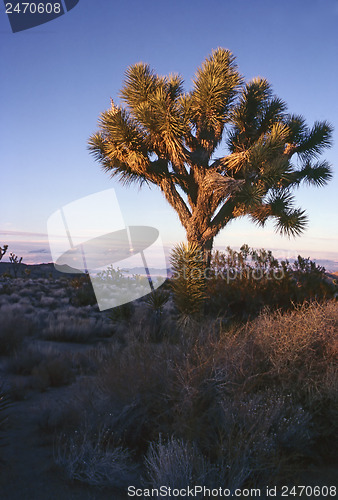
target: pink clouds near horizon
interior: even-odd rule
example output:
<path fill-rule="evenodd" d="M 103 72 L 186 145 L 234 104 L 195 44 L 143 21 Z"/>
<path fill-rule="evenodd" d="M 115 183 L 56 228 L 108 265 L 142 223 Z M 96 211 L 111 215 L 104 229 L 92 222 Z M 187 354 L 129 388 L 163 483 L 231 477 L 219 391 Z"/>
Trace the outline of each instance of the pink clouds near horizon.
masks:
<path fill-rule="evenodd" d="M 8 247 L 7 252 L 3 259 L 4 262 L 8 261 L 9 254 L 12 252 L 20 257 L 23 256 L 23 262 L 28 265 L 35 264 L 49 263 L 53 261 L 49 245 L 48 237 L 46 233 L 31 232 L 25 231 L 6 230 L 0 232 L 1 236 L 0 243 L 0 247 L 7 243 Z M 265 248 L 271 250 L 274 256 L 280 260 L 291 260 L 296 259 L 298 255 L 314 260 L 323 265 L 329 270 L 335 271 L 338 270 L 338 252 L 318 249 L 318 245 L 321 241 L 317 241 L 316 249 L 302 248 L 302 245 L 298 245 L 298 248 L 276 247 L 269 247 L 263 240 L 261 245 L 250 245 L 255 248 Z M 168 263 L 171 249 L 178 242 L 164 242 L 164 249 Z M 244 233 L 242 243 L 239 243 L 239 234 L 233 243 L 229 246 L 237 251 L 242 244 L 246 243 L 246 235 Z M 227 245 L 222 245 L 216 244 L 213 249 L 217 250 L 224 251 Z M 325 241 L 323 240 L 322 248 L 325 248 Z"/>

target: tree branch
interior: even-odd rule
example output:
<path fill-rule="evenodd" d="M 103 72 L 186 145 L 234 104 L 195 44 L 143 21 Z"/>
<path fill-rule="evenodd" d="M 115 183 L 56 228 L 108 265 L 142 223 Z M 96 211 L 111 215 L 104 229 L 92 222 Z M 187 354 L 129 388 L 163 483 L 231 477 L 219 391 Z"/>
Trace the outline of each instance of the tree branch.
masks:
<path fill-rule="evenodd" d="M 185 229 L 189 220 L 191 216 L 191 214 L 187 206 L 175 187 L 175 184 L 173 180 L 169 178 L 163 178 L 159 184 L 158 184 L 168 202 L 176 211 L 179 217 L 180 221 Z"/>

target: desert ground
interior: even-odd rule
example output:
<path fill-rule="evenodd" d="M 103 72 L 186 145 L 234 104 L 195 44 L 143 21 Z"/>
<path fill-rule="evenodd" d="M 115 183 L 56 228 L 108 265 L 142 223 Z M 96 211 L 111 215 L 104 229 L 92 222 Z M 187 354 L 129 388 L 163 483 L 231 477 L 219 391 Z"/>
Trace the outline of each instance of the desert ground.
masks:
<path fill-rule="evenodd" d="M 0 371 L 1 381 L 0 420 L 0 498 L 5 500 L 118 499 L 128 498 L 127 487 L 154 488 L 164 485 L 180 488 L 190 484 L 204 484 L 210 487 L 245 488 L 261 487 L 263 499 L 265 485 L 310 485 L 313 498 L 330 498 L 338 485 L 336 446 L 338 436 L 337 347 L 338 305 L 334 299 L 308 301 L 291 309 L 262 310 L 256 317 L 237 318 L 234 312 L 200 317 L 198 321 L 178 314 L 170 287 L 122 307 L 100 312 L 89 281 L 85 276 L 55 274 L 49 266 L 35 267 L 16 278 L 5 273 L 0 279 Z"/>

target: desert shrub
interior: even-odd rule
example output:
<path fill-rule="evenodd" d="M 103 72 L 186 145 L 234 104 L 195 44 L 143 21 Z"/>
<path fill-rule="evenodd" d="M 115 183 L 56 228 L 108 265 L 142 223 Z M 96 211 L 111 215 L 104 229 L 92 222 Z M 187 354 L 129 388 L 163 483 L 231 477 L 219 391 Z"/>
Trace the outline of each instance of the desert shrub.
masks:
<path fill-rule="evenodd" d="M 225 313 L 242 318 L 257 314 L 266 303 L 275 304 L 277 294 L 281 302 L 289 292 L 285 279 L 286 271 L 284 264 L 279 264 L 270 251 L 250 249 L 247 245 L 243 245 L 238 253 L 229 247 L 225 253 L 217 252 L 213 255 L 211 262 L 211 271 L 208 283 L 207 293 L 208 299 L 208 311 L 214 314 Z"/>
<path fill-rule="evenodd" d="M 33 327 L 32 322 L 28 320 L 20 306 L 10 304 L 4 305 L 0 308 L 0 355 L 10 355 L 19 349 L 24 339 L 31 334 Z"/>
<path fill-rule="evenodd" d="M 266 312 L 262 313 L 256 320 L 247 325 L 248 333 L 255 338 L 255 342 L 264 353 L 264 355 L 271 365 L 272 370 L 278 377 L 280 382 L 295 390 L 308 391 L 317 391 L 325 375 L 330 367 L 336 364 L 338 356 L 337 334 L 338 326 L 338 307 L 336 302 L 321 303 L 306 303 L 287 313 L 277 312 L 273 314 Z"/>
<path fill-rule="evenodd" d="M 338 354 L 337 332 L 338 328 L 338 305 L 334 300 L 324 303 L 306 303 L 292 311 L 284 314 L 278 312 L 273 315 L 264 313 L 247 327 L 249 335 L 254 337 L 255 343 L 270 365 L 269 371 L 271 379 L 277 383 L 281 391 L 292 393 L 312 414 L 319 436 L 317 444 L 321 454 L 327 458 L 332 457 L 333 443 L 338 444 L 337 438 L 338 432 L 338 372 L 337 368 Z"/>
<path fill-rule="evenodd" d="M 114 360 L 115 351 L 120 349 L 119 344 L 111 342 L 107 343 L 99 343 L 92 347 L 76 352 L 72 352 L 68 353 L 68 356 L 71 360 L 74 370 L 81 375 L 93 375 L 102 370 L 104 366 L 108 365 L 110 361 Z"/>
<path fill-rule="evenodd" d="M 119 412 L 111 416 L 107 421 L 117 441 L 123 443 L 127 447 L 142 451 L 146 449 L 149 440 L 154 439 L 166 426 L 170 403 L 169 394 L 173 371 L 173 359 L 180 356 L 176 346 L 138 342 L 134 340 L 133 343 L 115 350 L 104 364 L 97 374 L 96 380 L 97 392 L 112 402 L 113 406 L 121 408 Z"/>
<path fill-rule="evenodd" d="M 147 305 L 151 310 L 159 315 L 163 313 L 163 309 L 165 305 L 169 300 L 170 296 L 168 292 L 168 291 L 161 289 L 163 288 L 159 288 L 155 290 L 154 290 L 148 295 L 146 296 L 145 301 Z"/>
<path fill-rule="evenodd" d="M 69 284 L 71 297 L 71 303 L 77 306 L 82 306 L 93 305 L 97 304 L 96 298 L 90 278 L 88 274 L 83 274 L 82 276 L 76 277 L 71 280 Z"/>
<path fill-rule="evenodd" d="M 38 365 L 47 356 L 52 354 L 52 349 L 43 349 L 39 346 L 33 345 L 29 345 L 17 351 L 8 364 L 8 368 L 10 372 L 19 375 L 30 375 L 34 367 Z"/>
<path fill-rule="evenodd" d="M 59 301 L 53 297 L 47 296 L 41 296 L 40 301 L 40 305 L 49 309 L 54 309 L 58 307 L 59 305 Z"/>
<path fill-rule="evenodd" d="M 110 447 L 106 441 L 104 429 L 93 435 L 84 429 L 82 429 L 69 436 L 60 435 L 54 455 L 56 463 L 64 468 L 66 474 L 69 479 L 80 481 L 87 484 L 101 487 L 104 486 L 112 486 L 116 488 L 120 488 L 125 487 L 129 484 L 135 483 L 135 474 L 138 467 L 132 462 L 129 450 L 119 447 Z"/>
<path fill-rule="evenodd" d="M 279 262 L 273 256 L 271 251 L 250 249 L 246 244 L 237 252 L 228 247 L 225 253 L 215 252 L 211 260 L 210 276 L 207 282 L 207 311 L 212 314 L 225 314 L 242 319 L 257 316 L 264 307 L 290 309 L 296 303 L 302 303 L 307 300 L 312 299 L 324 300 L 333 296 L 336 290 L 336 286 L 328 280 L 324 269 L 308 259 L 298 258 L 292 266 L 288 261 Z"/>
<path fill-rule="evenodd" d="M 13 304 L 13 305 L 18 303 L 20 300 L 20 296 L 16 291 L 7 296 L 7 303 Z"/>
<path fill-rule="evenodd" d="M 128 448 L 135 457 L 147 456 L 148 479 L 154 487 L 163 480 L 178 484 L 191 474 L 193 478 L 210 487 L 221 483 L 228 485 L 230 489 L 251 485 L 261 485 L 277 475 L 295 471 L 309 461 L 334 459 L 332 450 L 336 442 L 338 417 L 337 378 L 337 339 L 338 307 L 335 301 L 323 303 L 305 303 L 291 311 L 270 313 L 265 309 L 258 318 L 244 324 L 225 323 L 217 319 L 206 318 L 185 329 L 175 342 L 154 342 L 150 335 L 144 333 L 145 325 L 134 320 L 126 327 L 124 342 L 112 341 L 109 346 L 92 349 L 94 364 L 90 367 L 83 354 L 72 357 L 72 364 L 89 371 L 93 376 L 83 378 L 84 391 L 76 390 L 79 418 L 88 423 L 87 432 L 93 444 L 87 449 L 91 454 L 96 455 L 96 438 L 104 425 L 104 445 L 107 449 Z M 331 455 L 327 450 L 331 443 Z M 146 318 L 146 311 L 140 308 Z"/>
<path fill-rule="evenodd" d="M 286 458 L 290 465 L 300 458 L 309 455 L 313 440 L 313 433 L 311 415 L 294 401 L 291 396 L 282 396 L 272 391 L 266 390 L 256 394 L 243 394 L 236 398 L 225 397 L 221 403 L 222 409 L 219 427 L 220 443 L 217 451 L 220 455 L 222 461 L 230 466 L 232 478 L 243 485 L 248 480 L 264 479 L 268 475 L 274 474 Z"/>
<path fill-rule="evenodd" d="M 199 454 L 195 448 L 182 440 L 176 439 L 172 436 L 164 443 L 160 435 L 159 442 L 151 442 L 145 457 L 145 462 L 147 473 L 147 478 L 150 483 L 152 488 L 159 488 L 164 485 L 173 489 L 178 488 L 178 489 L 185 488 L 189 485 L 197 484 L 201 485 L 201 474 L 203 470 L 203 457 Z"/>
<path fill-rule="evenodd" d="M 132 344 L 110 351 L 110 357 L 102 365 L 97 377 L 97 382 L 101 390 L 107 393 L 112 393 L 118 396 L 120 400 L 130 401 L 131 399 L 150 392 L 155 392 L 158 385 L 164 384 L 166 379 L 170 376 L 172 361 L 170 358 L 175 355 L 177 348 L 165 344 L 159 345 L 134 341 Z"/>
<path fill-rule="evenodd" d="M 292 277 L 294 286 L 292 300 L 297 303 L 301 303 L 305 300 L 313 299 L 320 300 L 332 298 L 338 290 L 336 285 L 328 280 L 324 267 L 316 264 L 308 258 L 303 258 L 299 255 L 293 265 Z"/>
<path fill-rule="evenodd" d="M 10 295 L 12 294 L 14 289 L 10 282 L 6 281 L 8 280 L 4 281 L 2 279 L 2 283 L 0 285 L 0 295 L 4 294 L 6 295 Z"/>
<path fill-rule="evenodd" d="M 116 442 L 143 454 L 147 448 L 147 442 L 155 440 L 161 432 L 165 440 L 171 436 L 197 445 L 204 457 L 214 465 L 224 459 L 225 453 L 221 443 L 229 442 L 229 431 L 237 426 L 241 414 L 243 423 L 235 442 L 241 433 L 247 441 L 254 425 L 259 426 L 262 438 L 264 428 L 267 435 L 266 440 L 272 439 L 273 434 L 292 413 L 297 414 L 299 404 L 296 398 L 293 409 L 291 403 L 276 404 L 276 397 L 267 392 L 258 397 L 260 413 L 256 413 L 256 420 L 249 421 L 246 414 L 252 413 L 256 394 L 260 394 L 269 379 L 271 366 L 264 358 L 260 346 L 254 342 L 249 334 L 242 329 L 238 331 L 211 332 L 209 336 L 192 334 L 191 339 L 195 338 L 195 344 L 183 342 L 179 345 L 139 343 L 135 339 L 133 344 L 117 348 L 95 377 L 97 392 L 111 401 L 113 406 L 121 408 L 118 413 L 113 413 L 106 422 Z M 271 454 L 282 454 L 280 442 L 287 441 L 291 431 L 284 430 L 284 438 L 280 435 L 271 446 Z M 302 428 L 307 436 L 307 421 L 305 416 L 296 431 L 300 437 Z M 304 445 L 299 445 L 303 450 L 311 444 L 304 439 Z M 273 423 L 268 424 L 268 413 L 271 412 Z M 263 406 L 264 398 L 273 401 Z M 270 381 L 271 390 L 275 390 L 274 383 Z M 248 394 L 252 394 L 251 400 L 247 402 Z M 286 454 L 292 453 L 285 449 Z M 235 415 L 231 421 L 230 415 Z"/>
<path fill-rule="evenodd" d="M 219 402 L 218 413 L 214 413 L 203 429 L 205 434 L 209 434 L 209 444 L 213 449 L 208 448 L 201 452 L 199 447 L 205 445 L 199 434 L 194 434 L 195 441 L 187 440 L 187 433 L 185 438 L 171 437 L 164 443 L 161 437 L 158 443 L 151 443 L 145 458 L 148 477 L 151 484 L 155 488 L 163 484 L 179 489 L 189 484 L 199 484 L 211 489 L 224 484 L 233 492 L 238 488 L 249 486 L 263 486 L 268 478 L 276 477 L 286 455 L 290 465 L 301 456 L 308 454 L 312 443 L 311 417 L 304 409 L 293 405 L 291 401 L 270 392 L 266 392 L 252 397 L 241 394 L 237 399 L 225 398 Z"/>
<path fill-rule="evenodd" d="M 97 349 L 93 348 L 87 351 L 83 352 L 68 353 L 72 361 L 72 365 L 76 373 L 83 375 L 91 375 L 97 373 L 100 363 L 95 354 L 96 350 Z"/>
<path fill-rule="evenodd" d="M 93 279 L 96 292 L 100 297 L 100 302 L 110 308 L 112 303 L 123 304 L 133 301 L 135 297 L 142 297 L 148 293 L 149 293 L 149 282 L 148 277 L 137 274 L 130 275 L 128 269 L 114 269 L 113 265 L 110 265 L 104 270 L 98 273 Z"/>
<path fill-rule="evenodd" d="M 49 315 L 48 323 L 43 330 L 43 338 L 45 339 L 62 342 L 70 342 L 85 343 L 93 340 L 97 337 L 106 336 L 111 333 L 111 328 L 107 325 L 104 324 L 102 320 L 91 317 L 82 318 L 81 316 L 69 317 L 68 311 L 62 312 L 62 310 L 57 312 L 53 315 Z"/>
<path fill-rule="evenodd" d="M 314 420 L 318 435 L 316 448 L 320 453 L 322 462 L 323 461 L 336 463 L 336 451 L 338 447 L 338 370 L 336 363 L 335 367 L 331 365 L 328 369 L 326 374 L 321 381 L 320 387 L 320 391 L 312 393 L 307 405 L 314 416 Z"/>
<path fill-rule="evenodd" d="M 41 390 L 43 390 L 48 387 L 57 387 L 70 384 L 75 378 L 74 372 L 73 372 L 71 360 L 66 356 L 59 355 L 53 359 L 49 359 L 41 361 L 40 364 L 32 369 L 31 374 L 34 378 L 35 382 L 35 386 Z"/>
<path fill-rule="evenodd" d="M 17 352 L 8 365 L 9 370 L 13 373 L 21 375 L 33 376 L 32 384 L 36 389 L 43 390 L 50 386 L 55 387 L 68 384 L 72 382 L 74 378 L 74 372 L 71 357 L 66 354 L 61 354 L 56 350 L 50 347 L 44 347 L 38 344 L 33 344 Z"/>
<path fill-rule="evenodd" d="M 152 292 L 145 297 L 144 302 L 147 308 L 147 323 L 149 327 L 150 335 L 150 339 L 156 342 L 162 341 L 165 338 L 170 338 L 174 324 L 170 324 L 170 332 L 168 329 L 168 321 L 164 317 L 164 308 L 170 299 L 170 293 L 166 290 L 161 287 L 152 291 Z"/>
<path fill-rule="evenodd" d="M 40 431 L 44 434 L 44 438 L 46 438 L 48 434 L 54 436 L 58 433 L 68 434 L 74 432 L 81 424 L 85 410 L 85 407 L 81 400 L 79 400 L 76 393 L 71 387 L 66 396 L 58 401 L 42 401 L 39 408 L 38 426 Z"/>
<path fill-rule="evenodd" d="M 111 310 L 108 314 L 108 316 L 111 321 L 119 323 L 120 322 L 130 322 L 133 316 L 135 309 L 135 305 L 131 302 L 127 302 L 119 306 L 117 306 L 111 309 Z"/>
<path fill-rule="evenodd" d="M 202 342 L 189 350 L 180 364 L 175 366 L 175 371 L 170 386 L 169 398 L 170 430 L 176 437 L 196 443 L 203 454 L 214 464 L 224 459 L 226 450 L 222 448 L 222 443 L 230 443 L 230 437 L 235 444 L 241 438 L 248 443 L 255 427 L 261 434 L 261 442 L 265 431 L 267 440 L 273 437 L 276 430 L 293 410 L 297 415 L 299 403 L 297 399 L 278 404 L 277 398 L 279 390 L 261 351 L 243 330 L 235 333 L 227 332 L 220 338 L 202 338 Z M 271 451 L 271 464 L 273 454 L 281 451 L 275 439 Z M 306 417 L 300 424 L 297 432 L 301 435 L 301 429 L 307 427 Z M 310 446 L 310 440 L 303 447 L 304 454 L 306 446 Z M 242 418 L 242 427 L 237 428 Z M 282 402 L 284 397 L 281 391 L 280 396 Z M 255 403 L 257 408 L 253 414 Z M 232 439 L 232 433 L 237 436 Z M 285 450 L 286 455 L 291 451 Z M 250 422 L 249 415 L 253 417 Z M 271 390 L 267 390 L 270 384 Z"/>

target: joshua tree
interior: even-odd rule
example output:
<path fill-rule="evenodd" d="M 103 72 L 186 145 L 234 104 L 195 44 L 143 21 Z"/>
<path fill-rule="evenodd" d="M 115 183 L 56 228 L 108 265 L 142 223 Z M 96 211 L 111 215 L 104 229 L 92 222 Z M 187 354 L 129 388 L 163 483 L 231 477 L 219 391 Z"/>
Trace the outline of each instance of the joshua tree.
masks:
<path fill-rule="evenodd" d="M 4 245 L 3 247 L 0 247 L 0 261 L 4 255 L 5 255 L 8 248 L 8 245 Z"/>
<path fill-rule="evenodd" d="M 17 278 L 19 268 L 20 268 L 22 261 L 23 257 L 20 257 L 20 260 L 19 257 L 17 255 L 11 252 L 9 258 L 10 262 L 11 262 L 14 275 L 15 278 Z"/>
<path fill-rule="evenodd" d="M 273 94 L 271 86 L 265 78 L 255 78 L 246 84 L 238 71 L 234 57 L 229 50 L 218 48 L 208 57 L 197 71 L 191 91 L 184 93 L 182 79 L 179 75 L 157 76 L 147 64 L 139 63 L 128 68 L 121 93 L 122 105 L 117 105 L 111 100 L 111 108 L 101 114 L 98 132 L 89 139 L 89 148 L 106 171 L 125 183 L 138 182 L 158 185 L 169 203 L 176 211 L 186 231 L 188 242 L 198 244 L 204 251 L 212 248 L 214 236 L 233 219 L 247 215 L 262 227 L 269 218 L 274 218 L 276 230 L 289 236 L 296 236 L 304 230 L 307 220 L 304 210 L 295 207 L 291 190 L 303 182 L 322 187 L 332 176 L 328 161 L 318 159 L 324 149 L 331 145 L 332 127 L 326 121 L 314 123 L 312 129 L 307 126 L 303 117 L 287 113 L 285 103 Z"/>

